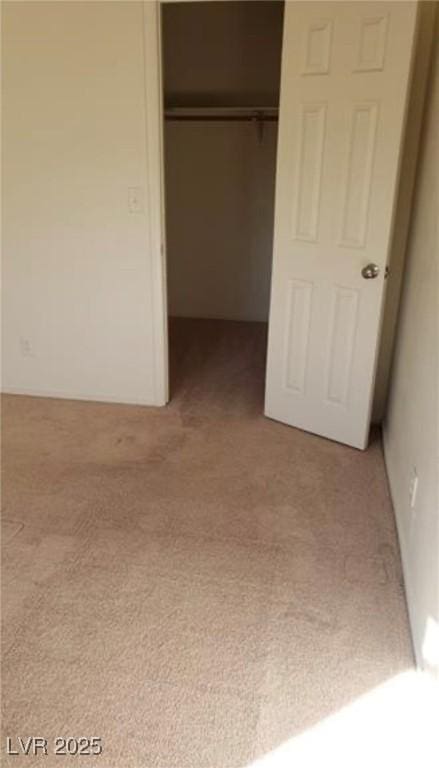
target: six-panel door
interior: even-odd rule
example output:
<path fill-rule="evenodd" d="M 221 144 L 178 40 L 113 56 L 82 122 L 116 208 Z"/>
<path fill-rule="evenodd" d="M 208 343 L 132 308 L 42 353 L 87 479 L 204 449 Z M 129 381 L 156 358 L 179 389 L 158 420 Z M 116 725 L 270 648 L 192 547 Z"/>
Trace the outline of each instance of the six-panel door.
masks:
<path fill-rule="evenodd" d="M 367 443 L 386 266 L 388 258 L 416 18 L 416 2 L 286 2 L 283 46 L 276 193 L 275 229 L 266 390 L 266 416 L 363 449 Z"/>

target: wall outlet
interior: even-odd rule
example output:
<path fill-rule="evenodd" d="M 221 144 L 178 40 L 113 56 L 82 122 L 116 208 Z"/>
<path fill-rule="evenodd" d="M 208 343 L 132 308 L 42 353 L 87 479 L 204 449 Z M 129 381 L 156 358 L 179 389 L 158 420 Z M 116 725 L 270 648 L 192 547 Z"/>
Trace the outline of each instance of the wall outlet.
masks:
<path fill-rule="evenodd" d="M 416 467 L 413 467 L 412 470 L 409 487 L 409 495 L 410 509 L 413 510 L 415 509 L 417 492 L 418 486 L 418 477 Z"/>
<path fill-rule="evenodd" d="M 31 343 L 29 339 L 25 337 L 20 337 L 19 341 L 21 353 L 23 357 L 33 357 L 33 352 Z"/>
<path fill-rule="evenodd" d="M 143 187 L 128 187 L 128 209 L 130 213 L 143 213 L 144 209 L 144 196 Z"/>

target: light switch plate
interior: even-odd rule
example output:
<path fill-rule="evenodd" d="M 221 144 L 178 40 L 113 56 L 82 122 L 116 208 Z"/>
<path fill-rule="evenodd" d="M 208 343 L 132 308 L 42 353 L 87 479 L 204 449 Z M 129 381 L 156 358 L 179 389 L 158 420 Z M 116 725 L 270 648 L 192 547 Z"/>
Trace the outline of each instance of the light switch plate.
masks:
<path fill-rule="evenodd" d="M 139 186 L 140 187 L 128 187 L 128 209 L 130 213 L 143 213 L 144 209 L 144 192 L 143 187 Z"/>

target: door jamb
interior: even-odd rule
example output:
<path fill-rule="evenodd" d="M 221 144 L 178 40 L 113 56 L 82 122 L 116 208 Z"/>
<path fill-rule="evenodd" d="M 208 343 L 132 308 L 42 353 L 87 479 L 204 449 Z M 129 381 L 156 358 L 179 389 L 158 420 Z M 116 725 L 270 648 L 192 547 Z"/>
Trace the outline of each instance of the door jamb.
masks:
<path fill-rule="evenodd" d="M 169 368 L 167 298 L 165 204 L 164 193 L 163 101 L 161 26 L 161 5 L 159 1 L 143 0 L 143 43 L 145 106 L 145 161 L 147 232 L 147 245 L 150 256 L 150 296 L 152 320 L 152 328 L 154 405 L 162 406 L 169 401 Z"/>

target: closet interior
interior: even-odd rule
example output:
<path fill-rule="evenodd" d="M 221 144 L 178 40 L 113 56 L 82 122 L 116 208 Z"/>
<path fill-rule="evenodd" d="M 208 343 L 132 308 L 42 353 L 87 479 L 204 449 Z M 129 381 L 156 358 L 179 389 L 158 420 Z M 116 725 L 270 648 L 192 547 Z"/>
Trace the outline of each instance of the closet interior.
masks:
<path fill-rule="evenodd" d="M 172 2 L 162 4 L 162 22 L 167 265 L 170 365 L 170 398 L 183 397 L 188 388 L 197 388 L 213 408 L 215 397 L 233 406 L 262 410 L 273 237 L 275 174 L 283 16 L 283 1 L 238 0 L 231 2 Z"/>

